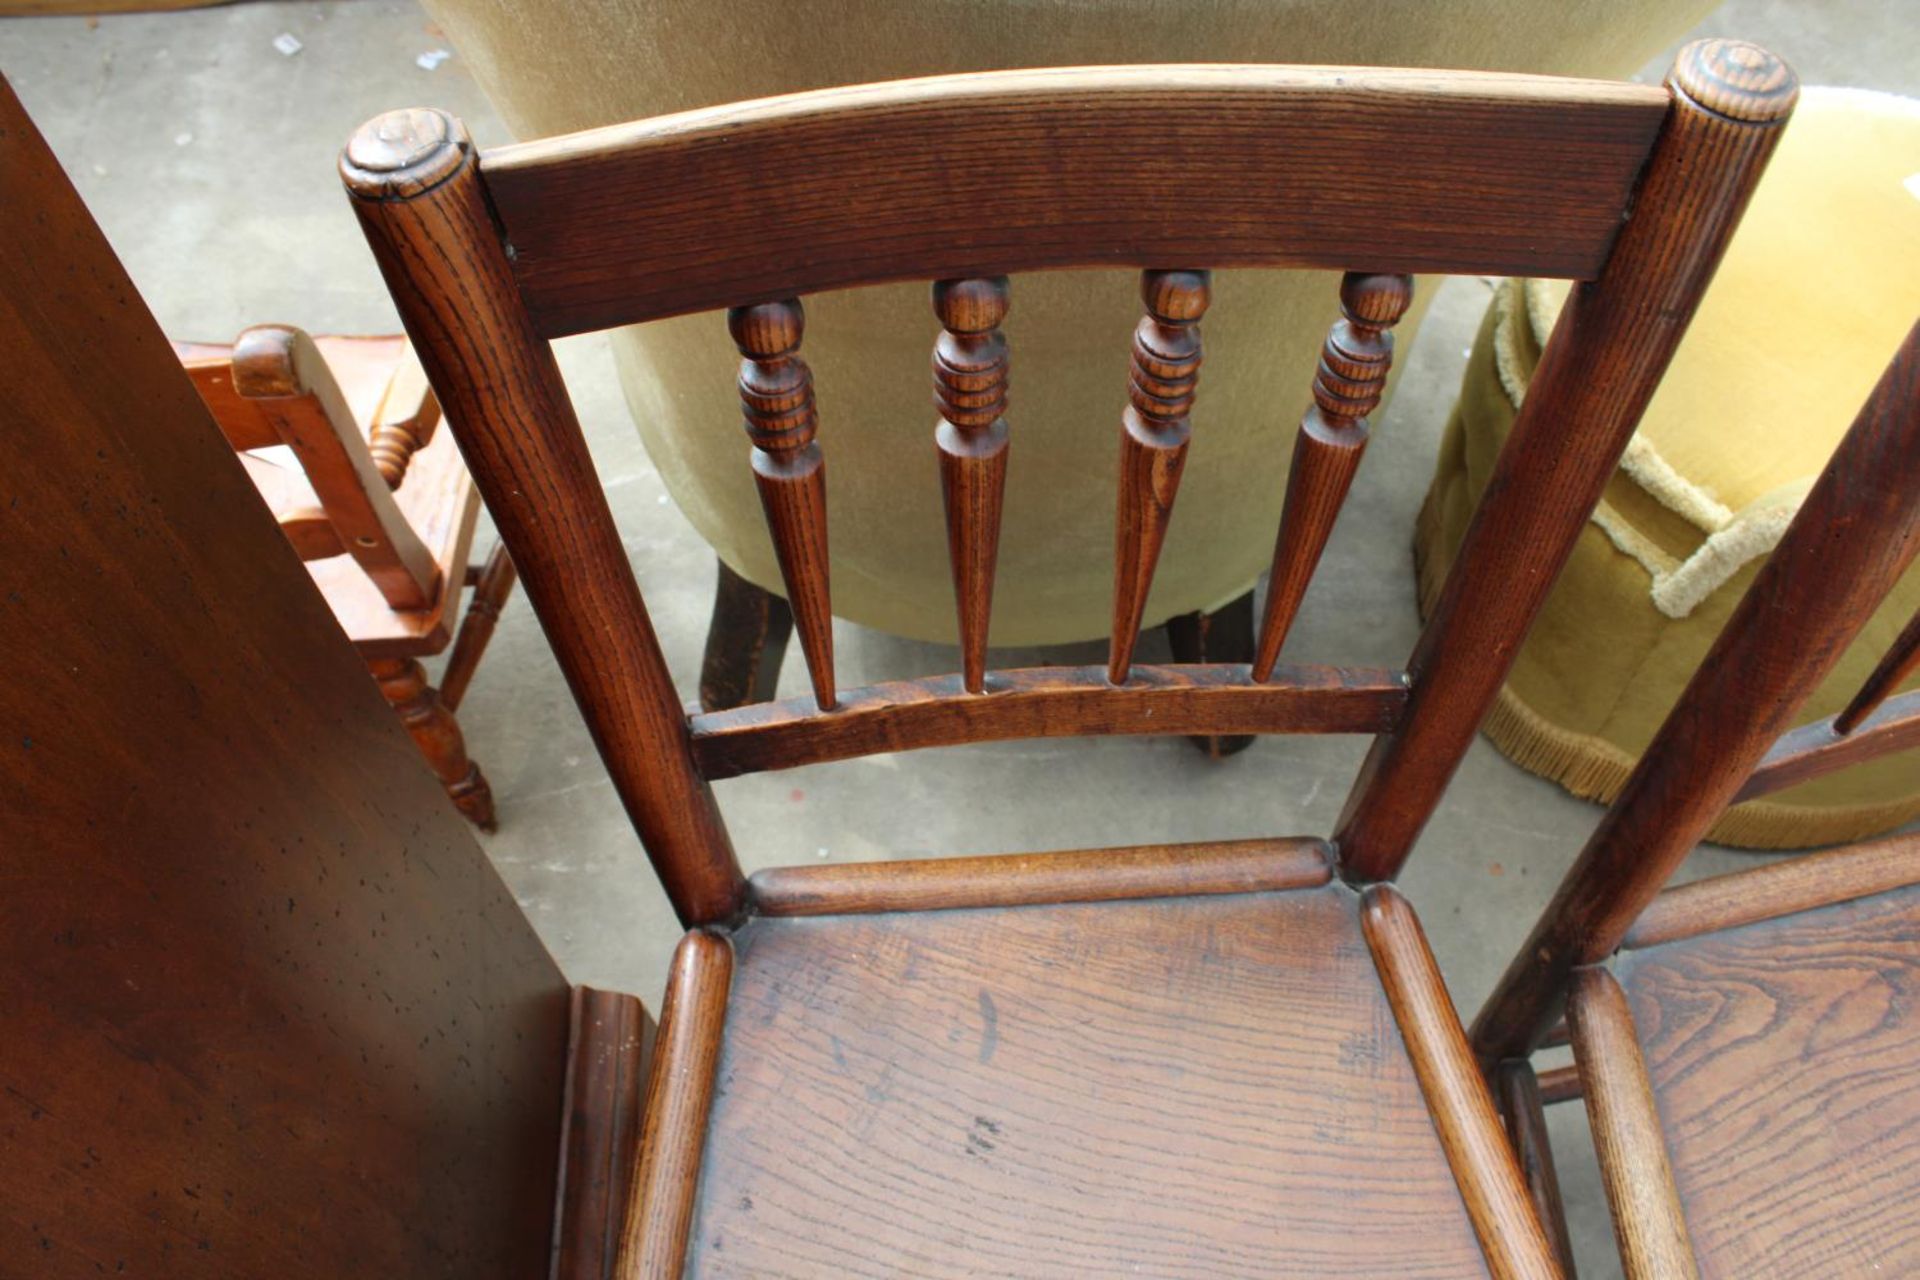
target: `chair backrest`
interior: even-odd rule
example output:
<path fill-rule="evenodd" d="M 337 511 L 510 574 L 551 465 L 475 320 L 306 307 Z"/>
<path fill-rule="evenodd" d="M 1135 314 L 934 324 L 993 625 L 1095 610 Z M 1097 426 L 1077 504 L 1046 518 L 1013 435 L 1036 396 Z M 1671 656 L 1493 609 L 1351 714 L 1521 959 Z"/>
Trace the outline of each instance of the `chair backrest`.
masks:
<path fill-rule="evenodd" d="M 419 443 L 420 415 L 374 425 L 375 438 L 370 445 L 327 361 L 308 333 L 290 326 L 262 325 L 244 331 L 231 348 L 197 344 L 175 344 L 187 372 L 229 443 L 243 455 L 262 490 L 271 492 L 276 479 L 269 464 L 245 457 L 250 451 L 285 445 L 298 461 L 320 508 L 294 506 L 277 510 L 280 526 L 304 561 L 345 554 L 351 554 L 393 609 L 427 609 L 435 598 L 439 570 L 432 555 L 390 495 L 403 481 L 408 459 Z"/>
<path fill-rule="evenodd" d="M 868 753 L 999 738 L 1100 733 L 1370 732 L 1379 735 L 1335 835 L 1343 873 L 1356 883 L 1394 876 L 1432 810 L 1667 364 L 1798 93 L 1790 70 L 1760 49 L 1704 41 L 1685 50 L 1667 88 L 1478 73 L 1223 66 L 1062 69 L 948 77 L 793 95 L 476 153 L 457 121 L 428 109 L 391 113 L 362 128 L 342 155 L 342 174 L 392 293 L 647 849 L 684 921 L 724 921 L 746 908 L 746 887 L 708 788 L 710 778 Z M 687 718 L 674 692 L 547 340 L 585 330 L 724 306 L 743 361 L 739 389 L 758 483 L 813 677 L 814 698 Z M 1442 598 L 1405 671 L 1274 665 L 1287 627 L 1353 472 L 1390 354 L 1389 337 L 1415 271 L 1549 274 L 1583 280 L 1551 344 Z M 906 278 L 936 280 L 929 326 L 939 423 L 933 444 L 947 504 L 964 658 L 958 676 L 840 691 L 832 678 L 823 450 L 805 361 L 800 294 Z M 1105 667 L 986 672 L 984 646 L 1007 438 L 1006 272 L 1118 264 L 1141 267 L 1144 309 L 1123 394 L 1112 648 Z M 1135 634 L 1187 450 L 1212 266 L 1350 269 L 1301 431 L 1258 663 L 1146 667 L 1132 663 Z"/>
<path fill-rule="evenodd" d="M 1909 622 L 1841 714 L 1788 732 L 1794 715 L 1830 672 L 1920 551 L 1920 323 L 1915 324 L 1781 540 L 1597 828 L 1474 1025 L 1475 1048 L 1486 1062 L 1527 1056 L 1557 1017 L 1571 970 L 1598 963 L 1614 952 L 1690 851 L 1727 807 L 1885 753 L 1920 747 L 1920 691 L 1892 694 L 1920 665 L 1920 612 Z"/>

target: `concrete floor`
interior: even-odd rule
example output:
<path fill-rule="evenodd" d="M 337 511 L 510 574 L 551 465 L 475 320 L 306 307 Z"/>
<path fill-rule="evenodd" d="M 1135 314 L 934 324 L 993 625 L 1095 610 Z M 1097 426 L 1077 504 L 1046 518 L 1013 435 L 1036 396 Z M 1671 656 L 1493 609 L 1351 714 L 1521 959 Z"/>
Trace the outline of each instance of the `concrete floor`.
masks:
<path fill-rule="evenodd" d="M 332 171 L 336 149 L 360 121 L 390 107 L 432 103 L 460 114 L 484 146 L 507 136 L 457 56 L 429 72 L 414 60 L 447 42 L 412 2 L 367 0 L 356 3 L 258 3 L 176 14 L 0 20 L 0 65 L 41 126 L 170 334 L 222 340 L 250 323 L 279 319 L 317 331 L 372 332 L 398 327 Z M 1210 764 L 1180 740 L 1014 743 L 873 759 L 725 782 L 718 790 L 748 870 L 784 862 L 957 854 L 1330 830 L 1365 745 L 1360 739 L 1270 739 L 1226 764 Z M 491 777 L 504 822 L 484 844 L 571 978 L 657 997 L 677 931 L 533 618 L 522 603 L 509 610 L 462 714 L 471 746 Z M 1489 285 L 1477 279 L 1448 280 L 1406 361 L 1406 370 L 1288 652 L 1307 660 L 1399 664 L 1417 634 L 1409 558 L 1410 527 Z M 1510 765 L 1481 742 L 1474 746 L 1405 876 L 1461 1009 L 1475 1009 L 1597 817 L 1597 810 Z M 692 694 L 712 587 L 712 558 L 667 497 L 624 412 L 604 338 L 589 336 L 560 343 L 562 361 L 680 689 Z M 1864 0 L 1734 0 L 1702 25 L 1701 34 L 1736 34 L 1765 43 L 1794 62 L 1805 82 L 1916 91 L 1920 57 L 1897 5 Z M 1551 1119 L 1584 1275 L 1619 1274 L 1580 1107 L 1557 1107 Z M 842 626 L 836 637 L 843 685 L 954 669 L 954 651 Z M 1745 856 L 1707 848 L 1691 859 L 1688 877 L 1746 864 Z M 271 46 L 286 31 L 304 44 L 291 58 Z M 1100 645 L 1081 657 L 1056 649 L 1045 660 L 1102 661 Z M 783 692 L 803 691 L 797 661 L 784 676 Z M 1157 635 L 1143 657 L 1166 657 Z"/>

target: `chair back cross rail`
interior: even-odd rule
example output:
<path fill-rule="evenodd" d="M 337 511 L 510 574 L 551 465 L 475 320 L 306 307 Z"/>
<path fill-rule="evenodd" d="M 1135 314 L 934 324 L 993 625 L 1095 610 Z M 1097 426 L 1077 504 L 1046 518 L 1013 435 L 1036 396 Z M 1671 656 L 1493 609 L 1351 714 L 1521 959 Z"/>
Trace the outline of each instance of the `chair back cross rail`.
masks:
<path fill-rule="evenodd" d="M 1489 74 L 1248 67 L 1151 67 L 992 73 L 802 94 L 476 154 L 458 123 L 436 111 L 392 112 L 360 130 L 342 158 L 342 173 L 382 270 L 636 826 L 685 922 L 720 923 L 746 909 L 745 885 L 707 784 L 712 777 L 886 750 L 1008 737 L 1114 733 L 1372 732 L 1379 735 L 1335 837 L 1342 875 L 1356 884 L 1392 878 L 1436 803 L 1674 351 L 1793 102 L 1792 74 L 1753 46 L 1713 40 L 1683 52 L 1667 90 Z M 689 719 L 676 697 L 546 338 L 567 332 L 722 306 L 743 359 L 739 387 L 754 472 L 808 662 L 812 698 Z M 1277 665 L 1287 632 L 1351 483 L 1416 271 L 1528 271 L 1581 279 L 1408 673 Z M 833 423 L 819 424 L 803 348 L 805 292 L 913 277 L 933 280 L 934 475 L 944 497 L 962 651 L 958 677 L 840 691 L 833 678 L 825 477 Z M 1120 452 L 1111 648 L 1106 670 L 990 672 L 985 650 L 1012 428 L 1005 319 L 1017 271 L 1117 263 L 1140 267 L 1144 316 L 1134 334 L 1129 385 L 1116 389 Z M 1338 310 L 1297 436 L 1258 661 L 1250 665 L 1135 667 L 1132 655 L 1192 432 L 1213 266 L 1343 266 Z M 1394 155 L 1368 176 L 1364 208 L 1327 194 L 1351 187 L 1353 155 Z M 963 165 L 936 141 L 955 135 L 984 140 Z M 1173 170 L 1161 142 L 1178 136 Z"/>
<path fill-rule="evenodd" d="M 1526 1058 L 1558 1017 L 1574 971 L 1599 964 L 1616 951 L 1686 856 L 1730 804 L 1902 746 L 1920 745 L 1920 695 L 1887 696 L 1912 665 L 1917 624 L 1909 622 L 1843 714 L 1788 733 L 1790 720 L 1833 668 L 1920 551 L 1920 327 L 1916 322 L 1782 539 L 1657 734 L 1475 1022 L 1475 1052 L 1486 1063 Z"/>

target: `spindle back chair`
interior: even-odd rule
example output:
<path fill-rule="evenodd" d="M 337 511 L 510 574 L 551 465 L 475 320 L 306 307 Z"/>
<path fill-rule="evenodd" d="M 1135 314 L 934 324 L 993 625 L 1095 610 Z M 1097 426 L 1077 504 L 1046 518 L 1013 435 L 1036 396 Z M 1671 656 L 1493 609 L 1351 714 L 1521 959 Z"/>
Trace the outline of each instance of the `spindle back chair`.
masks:
<path fill-rule="evenodd" d="M 623 1274 L 933 1272 L 964 1266 L 1085 1274 L 1137 1268 L 1223 1274 L 1377 1273 L 1394 1257 L 1420 1273 L 1552 1274 L 1554 1264 L 1411 909 L 1388 885 L 1434 807 L 1683 332 L 1797 93 L 1785 65 L 1749 45 L 1705 41 L 1684 51 L 1667 88 L 1475 73 L 1222 66 L 1025 70 L 865 86 L 704 110 L 476 154 L 457 122 L 433 110 L 390 113 L 361 129 L 341 159 L 353 205 L 637 829 L 689 934 L 674 958 L 623 1255 Z M 764 871 L 743 877 L 708 784 L 741 773 L 941 744 L 1073 734 L 1359 732 L 1378 735 L 1332 841 L 1281 840 Z M 727 307 L 751 462 L 808 661 L 811 698 L 688 717 L 675 693 L 547 341 L 569 333 Z M 1358 463 L 1414 272 L 1530 273 L 1581 279 L 1439 605 L 1405 671 L 1280 665 L 1285 636 Z M 1010 429 L 1006 316 L 1013 272 L 1119 264 L 1141 267 L 1143 307 L 1121 419 L 1113 629 L 1108 663 L 1083 669 L 989 670 L 984 650 Z M 843 691 L 833 678 L 825 467 L 833 429 L 817 425 L 800 295 L 905 278 L 933 279 L 933 456 L 945 499 L 963 652 L 957 675 Z M 1132 651 L 1192 431 L 1211 267 L 1347 269 L 1298 436 L 1260 647 L 1252 664 L 1142 666 Z M 1183 1083 L 1143 1076 L 1136 1057 L 1165 1060 Z M 967 1104 L 953 1144 L 928 1136 Z M 1232 1134 L 1278 1129 L 1235 1157 Z"/>
<path fill-rule="evenodd" d="M 1559 1215 L 1530 1054 L 1568 1034 L 1577 1060 L 1544 1091 L 1556 1100 L 1585 1095 L 1629 1275 L 1714 1275 L 1910 1274 L 1920 1263 L 1920 1226 L 1885 1209 L 1920 1198 L 1920 1021 L 1910 994 L 1920 983 L 1920 833 L 1906 833 L 1661 890 L 1726 807 L 1887 753 L 1911 751 L 1920 766 L 1920 690 L 1896 692 L 1920 667 L 1920 612 L 1904 623 L 1852 701 L 1837 715 L 1788 731 L 1797 710 L 1829 674 L 1920 552 L 1920 323 L 1915 324 L 1782 540 L 1565 879 L 1473 1027 L 1476 1052 L 1501 1081 L 1503 1104 L 1546 1217 Z"/>

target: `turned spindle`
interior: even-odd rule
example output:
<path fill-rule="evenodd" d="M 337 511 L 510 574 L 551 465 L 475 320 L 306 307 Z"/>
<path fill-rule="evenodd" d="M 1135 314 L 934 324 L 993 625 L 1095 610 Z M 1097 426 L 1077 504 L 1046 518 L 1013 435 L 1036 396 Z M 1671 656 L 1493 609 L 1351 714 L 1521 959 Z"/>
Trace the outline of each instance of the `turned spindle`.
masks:
<path fill-rule="evenodd" d="M 369 449 L 379 474 L 390 490 L 397 490 L 403 482 L 412 457 L 425 443 L 411 430 L 411 424 L 377 424 L 369 435 Z"/>
<path fill-rule="evenodd" d="M 1149 270 L 1142 273 L 1142 296 L 1147 313 L 1134 331 L 1128 405 L 1123 417 L 1109 680 L 1118 685 L 1126 681 L 1152 579 L 1173 508 L 1190 436 L 1188 415 L 1195 398 L 1202 355 L 1199 322 L 1210 302 L 1210 273 L 1202 270 Z"/>
<path fill-rule="evenodd" d="M 798 351 L 804 330 L 804 312 L 798 298 L 729 309 L 728 330 L 743 357 L 738 382 L 745 427 L 753 446 L 751 463 L 819 707 L 824 710 L 836 706 L 833 666 L 824 461 L 815 439 L 817 422 L 811 373 Z"/>
<path fill-rule="evenodd" d="M 1412 277 L 1348 272 L 1342 279 L 1340 295 L 1343 317 L 1330 329 L 1312 385 L 1312 400 L 1298 427 L 1252 677 L 1258 683 L 1269 679 L 1358 468 L 1369 438 L 1367 418 L 1382 398 L 1393 355 L 1392 327 L 1403 317 L 1412 299 Z"/>
<path fill-rule="evenodd" d="M 941 280 L 932 287 L 933 308 L 944 330 L 936 341 L 932 359 L 934 402 L 942 418 L 936 434 L 966 690 L 984 693 L 985 659 L 1007 463 L 1008 427 L 1004 416 L 1007 403 L 1009 360 L 1007 343 L 999 328 L 1011 304 L 1007 277 Z"/>

